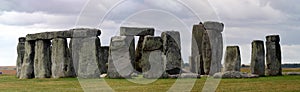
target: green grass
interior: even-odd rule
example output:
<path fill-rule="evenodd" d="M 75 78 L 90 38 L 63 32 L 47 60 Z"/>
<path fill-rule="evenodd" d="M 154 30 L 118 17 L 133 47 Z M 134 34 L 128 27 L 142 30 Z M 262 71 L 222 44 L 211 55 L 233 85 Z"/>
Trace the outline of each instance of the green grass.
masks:
<path fill-rule="evenodd" d="M 222 79 L 217 89 L 218 92 L 234 92 L 239 91 L 237 92 L 244 91 L 249 92 L 253 91 L 258 92 L 256 91 L 265 92 L 300 92 L 300 76 L 278 76 L 276 77 L 263 77 L 251 79 Z M 0 75 L 0 92 L 17 92 L 15 91 L 22 92 L 79 92 L 83 91 L 77 78 L 72 78 L 50 79 L 32 79 L 20 80 L 16 78 L 12 75 Z M 125 79 L 105 79 L 105 80 L 114 91 L 123 92 L 163 92 L 167 91 L 174 83 L 177 79 L 160 79 L 152 83 L 148 84 L 138 84 L 130 82 Z M 207 78 L 196 79 L 195 85 L 193 87 L 192 91 L 195 92 L 201 91 L 204 84 Z M 99 79 L 91 82 L 96 83 Z M 182 79 L 188 81 L 193 79 Z M 185 85 L 184 81 L 181 85 Z"/>

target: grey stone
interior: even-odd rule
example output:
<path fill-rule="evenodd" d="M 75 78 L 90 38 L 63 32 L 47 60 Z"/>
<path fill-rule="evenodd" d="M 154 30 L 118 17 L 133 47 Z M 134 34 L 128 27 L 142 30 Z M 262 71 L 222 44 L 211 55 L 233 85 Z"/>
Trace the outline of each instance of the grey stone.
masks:
<path fill-rule="evenodd" d="M 144 38 L 146 36 L 140 36 L 138 42 L 137 47 L 135 53 L 135 62 L 134 66 L 135 64 L 134 68 L 136 71 L 141 73 L 142 71 L 142 69 L 140 65 L 142 57 L 142 49 Z"/>
<path fill-rule="evenodd" d="M 251 61 L 251 65 L 250 69 L 252 74 L 256 74 L 260 76 L 264 76 L 265 74 L 265 57 L 264 42 L 259 40 L 256 40 L 252 42 L 252 50 Z"/>
<path fill-rule="evenodd" d="M 211 48 L 208 47 L 206 51 L 203 55 L 207 54 L 211 54 L 211 63 L 209 73 L 209 75 L 213 75 L 213 74 L 221 71 L 221 66 L 222 68 L 221 62 L 223 54 L 223 39 L 221 31 L 222 33 L 224 26 L 224 24 L 223 23 L 215 22 L 206 22 L 205 21 L 204 26 L 206 29 L 209 39 L 210 46 Z M 204 65 L 207 60 L 205 60 L 209 58 L 202 58 L 204 59 Z M 206 67 L 206 65 L 203 66 Z M 207 56 L 209 57 L 209 55 Z"/>
<path fill-rule="evenodd" d="M 99 61 L 100 67 L 100 71 L 103 75 L 103 73 L 107 73 L 107 68 L 106 64 L 108 63 L 109 51 L 109 46 L 104 46 L 100 47 L 100 55 L 99 53 L 100 57 L 99 55 L 100 60 Z"/>
<path fill-rule="evenodd" d="M 71 53 L 71 57 L 73 57 L 71 59 L 73 63 L 73 65 L 76 75 L 78 74 L 78 69 L 79 55 L 79 51 L 81 50 L 79 50 L 82 46 L 82 39 L 84 38 L 71 38 L 69 45 L 69 49 Z"/>
<path fill-rule="evenodd" d="M 224 72 L 219 72 L 214 74 L 213 77 L 216 78 L 258 78 L 259 76 L 254 74 L 250 74 L 244 73 L 237 71 L 226 71 Z"/>
<path fill-rule="evenodd" d="M 179 74 L 181 69 L 181 65 L 183 61 L 182 62 L 181 51 L 180 34 L 179 32 L 175 31 L 166 31 L 161 33 L 161 37 L 163 41 L 163 52 L 166 57 L 167 60 L 166 65 L 166 70 L 168 74 Z"/>
<path fill-rule="evenodd" d="M 16 77 L 19 78 L 20 76 L 22 66 L 25 52 L 25 44 L 26 38 L 24 37 L 20 37 L 19 40 L 19 42 L 17 46 L 17 55 L 18 53 L 16 68 L 16 73 L 17 71 Z"/>
<path fill-rule="evenodd" d="M 212 52 L 211 45 L 208 33 L 206 32 L 208 31 L 204 31 L 203 36 L 202 46 L 201 50 L 202 48 L 202 52 L 201 56 L 202 54 L 203 64 L 203 71 L 205 75 L 208 75 L 210 73 L 212 58 Z"/>
<path fill-rule="evenodd" d="M 129 78 L 131 74 L 132 74 L 134 69 L 132 64 L 134 61 L 134 54 L 131 54 L 135 52 L 134 48 L 132 48 L 134 44 L 134 37 L 132 36 L 116 36 L 111 38 L 110 49 L 109 54 L 108 69 L 107 73 L 109 78 Z"/>
<path fill-rule="evenodd" d="M 73 62 L 71 60 L 71 54 L 67 45 L 67 39 L 65 38 L 56 38 L 52 40 L 52 52 L 51 56 L 52 64 L 52 77 L 55 78 L 72 77 L 76 76 L 75 71 L 73 66 Z"/>
<path fill-rule="evenodd" d="M 189 69 L 192 73 L 196 73 L 196 67 L 195 69 L 196 65 L 195 67 L 196 63 L 195 61 L 194 63 L 194 57 L 193 56 L 189 56 Z"/>
<path fill-rule="evenodd" d="M 34 65 L 34 70 L 35 78 L 50 78 L 51 76 L 51 41 L 49 40 L 37 40 L 35 44 L 35 48 Z"/>
<path fill-rule="evenodd" d="M 153 28 L 144 28 L 130 27 L 121 27 L 120 30 L 120 35 L 123 36 L 144 36 L 149 35 L 154 36 L 154 33 L 155 29 Z"/>
<path fill-rule="evenodd" d="M 26 40 L 50 40 L 56 38 L 71 38 L 75 37 L 76 38 L 89 37 L 93 37 L 100 36 L 101 32 L 101 31 L 97 29 L 81 28 L 75 28 L 77 29 L 73 29 L 62 31 L 45 32 L 33 34 L 30 34 L 26 35 Z"/>
<path fill-rule="evenodd" d="M 266 64 L 267 64 L 266 73 L 267 75 L 272 76 L 282 75 L 281 58 L 282 58 L 281 55 L 281 48 L 279 43 L 280 41 L 279 35 L 268 35 L 270 36 L 266 36 Z"/>
<path fill-rule="evenodd" d="M 203 67 L 197 67 L 199 66 L 203 66 L 203 62 L 202 52 L 203 52 L 202 47 L 204 46 L 202 46 L 204 34 L 206 31 L 203 24 L 199 23 L 201 24 L 198 24 L 193 26 L 192 35 L 192 45 L 191 49 L 192 48 L 191 52 L 192 52 L 191 60 L 192 60 L 190 65 L 192 68 L 191 67 L 191 72 L 195 73 L 204 74 L 204 70 Z M 196 59 L 196 56 L 198 56 L 198 58 L 202 58 L 202 59 Z M 198 65 L 199 64 L 201 65 Z"/>
<path fill-rule="evenodd" d="M 286 72 L 285 75 L 300 75 L 300 72 Z"/>
<path fill-rule="evenodd" d="M 82 44 L 80 48 L 78 50 L 78 66 L 77 77 L 80 78 L 99 78 L 99 77 L 101 74 L 100 70 L 99 57 L 99 50 L 101 45 L 100 43 L 100 39 L 97 37 L 89 37 L 81 39 Z M 71 51 L 74 51 L 74 47 L 73 50 Z"/>
<path fill-rule="evenodd" d="M 35 41 L 26 41 L 25 44 L 25 53 L 22 66 L 21 69 L 20 77 L 18 78 L 23 79 L 27 79 L 34 78 L 34 63 L 35 49 L 34 51 L 35 47 Z"/>
<path fill-rule="evenodd" d="M 168 75 L 168 78 L 201 78 L 201 75 L 196 73 L 182 73 L 180 74 L 172 75 Z"/>
<path fill-rule="evenodd" d="M 166 76 L 164 75 L 167 75 L 165 71 L 166 57 L 163 53 L 163 42 L 161 38 L 162 37 L 145 36 L 143 44 L 143 46 L 142 51 L 143 49 L 142 56 L 142 60 L 141 65 L 143 73 L 143 77 L 146 78 L 162 78 Z"/>
<path fill-rule="evenodd" d="M 226 50 L 225 61 L 224 63 L 225 65 L 224 71 L 240 71 L 241 65 L 241 60 L 240 51 L 238 46 L 227 46 Z"/>

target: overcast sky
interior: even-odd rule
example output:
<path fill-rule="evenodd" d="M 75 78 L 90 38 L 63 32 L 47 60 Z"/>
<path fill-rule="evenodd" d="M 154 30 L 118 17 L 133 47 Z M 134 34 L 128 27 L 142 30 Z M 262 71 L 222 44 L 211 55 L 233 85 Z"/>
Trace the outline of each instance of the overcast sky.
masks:
<path fill-rule="evenodd" d="M 183 58 L 185 62 L 188 62 L 188 56 L 190 56 L 190 47 L 192 26 L 199 23 L 201 21 L 218 21 L 225 24 L 225 28 L 223 34 L 225 46 L 232 45 L 239 45 L 241 49 L 242 61 L 243 64 L 250 64 L 251 42 L 254 40 L 265 40 L 265 35 L 279 34 L 281 38 L 282 54 L 283 58 L 282 63 L 300 63 L 300 41 L 298 41 L 300 33 L 300 11 L 299 0 L 181 0 L 97 0 L 0 0 L 0 7 L 0 66 L 11 66 L 16 64 L 17 53 L 16 48 L 18 41 L 18 37 L 22 37 L 29 33 L 35 33 L 49 31 L 56 31 L 79 27 L 87 27 L 98 28 L 102 30 L 101 39 L 102 46 L 109 45 L 110 36 L 118 35 L 119 26 L 153 27 L 156 29 L 156 35 L 159 36 L 162 31 L 168 31 L 173 30 L 181 32 L 181 41 Z"/>

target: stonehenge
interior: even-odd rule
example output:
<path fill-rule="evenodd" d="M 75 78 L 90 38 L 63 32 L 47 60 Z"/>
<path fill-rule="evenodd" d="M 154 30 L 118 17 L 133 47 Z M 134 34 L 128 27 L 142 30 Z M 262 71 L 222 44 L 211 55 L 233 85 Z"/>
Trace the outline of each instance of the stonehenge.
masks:
<path fill-rule="evenodd" d="M 27 34 L 26 37 L 20 37 L 17 46 L 17 52 L 18 56 L 16 61 L 17 69 L 17 73 L 16 77 L 20 79 L 43 78 L 64 78 L 68 77 L 87 78 L 100 78 L 101 75 L 107 75 L 108 78 L 128 78 L 137 77 L 141 75 L 145 78 L 153 79 L 154 78 L 200 78 L 200 75 L 207 75 L 212 76 L 215 78 L 255 78 L 261 76 L 273 76 L 282 75 L 281 64 L 281 51 L 279 35 L 272 35 L 266 36 L 266 40 L 265 45 L 263 41 L 259 40 L 255 40 L 251 43 L 252 47 L 250 74 L 240 72 L 241 64 L 241 56 L 239 46 L 227 46 L 224 59 L 224 63 L 222 67 L 221 61 L 223 60 L 223 38 L 222 33 L 224 28 L 224 24 L 219 22 L 208 21 L 206 22 L 193 25 L 191 47 L 191 55 L 189 58 L 190 71 L 186 71 L 182 66 L 183 62 L 180 32 L 178 31 L 165 31 L 161 32 L 160 36 L 155 36 L 155 28 L 120 27 L 119 33 L 121 34 L 111 37 L 109 46 L 101 46 L 101 42 L 99 37 L 101 33 L 100 29 L 79 28 L 61 31 L 46 32 L 31 34 Z M 137 43 L 135 43 L 135 37 L 139 36 Z M 266 54 L 264 47 L 266 46 Z M 223 72 L 221 71 L 223 67 Z"/>
<path fill-rule="evenodd" d="M 252 43 L 252 47 L 251 62 L 250 69 L 252 74 L 256 74 L 260 76 L 264 76 L 265 74 L 265 57 L 264 42 L 260 40 L 254 40 Z"/>
<path fill-rule="evenodd" d="M 267 75 L 272 76 L 282 75 L 281 60 L 281 48 L 279 42 L 280 42 L 280 38 L 279 35 L 268 35 L 270 36 L 266 36 L 266 66 L 267 64 L 266 73 Z"/>
<path fill-rule="evenodd" d="M 241 65 L 241 61 L 240 50 L 238 46 L 227 46 L 225 55 L 224 70 L 225 71 L 240 71 Z"/>

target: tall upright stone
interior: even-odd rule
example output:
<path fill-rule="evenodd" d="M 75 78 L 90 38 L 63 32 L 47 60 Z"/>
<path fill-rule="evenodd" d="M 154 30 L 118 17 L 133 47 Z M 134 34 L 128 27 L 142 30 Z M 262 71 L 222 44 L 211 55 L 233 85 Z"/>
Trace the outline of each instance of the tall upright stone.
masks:
<path fill-rule="evenodd" d="M 153 28 L 145 28 L 129 27 L 121 27 L 120 30 L 120 36 L 139 36 L 139 38 L 136 50 L 135 51 L 135 62 L 133 64 L 135 70 L 139 72 L 142 72 L 142 68 L 140 66 L 142 55 L 142 45 L 144 44 L 142 44 L 144 40 L 144 37 L 148 35 L 153 36 L 154 36 L 154 32 L 156 30 Z"/>
<path fill-rule="evenodd" d="M 163 39 L 162 41 L 161 37 L 145 36 L 143 44 L 142 53 L 142 58 L 141 65 L 143 73 L 143 77 L 146 78 L 162 78 L 166 75 L 165 70 L 165 66 L 166 62 L 164 58 L 166 58 L 164 54 L 163 53 Z"/>
<path fill-rule="evenodd" d="M 211 50 L 211 54 L 212 56 L 211 60 L 211 64 L 209 72 L 209 75 L 212 75 L 218 72 L 221 72 L 221 67 L 222 67 L 221 63 L 223 54 L 223 41 L 222 32 L 224 28 L 224 24 L 222 23 L 209 21 L 204 23 L 204 26 L 207 32 L 209 38 Z"/>
<path fill-rule="evenodd" d="M 73 62 L 71 60 L 71 54 L 67 45 L 67 39 L 65 38 L 56 38 L 52 40 L 52 52 L 51 56 L 52 64 L 52 77 L 55 78 L 72 77 L 76 76 L 75 75 L 75 71 L 73 66 Z"/>
<path fill-rule="evenodd" d="M 135 51 L 133 46 L 132 48 L 132 44 L 134 44 L 134 37 L 132 36 L 116 36 L 111 38 L 111 41 L 109 49 L 109 55 L 108 68 L 107 73 L 109 78 L 126 78 L 130 77 L 131 73 L 135 70 L 134 69 L 132 65 L 132 64 L 134 61 L 134 54 L 131 54 Z"/>
<path fill-rule="evenodd" d="M 103 73 L 107 73 L 107 69 L 108 67 L 107 66 L 109 54 L 109 46 L 104 46 L 100 47 L 100 54 L 99 58 L 100 58 L 99 62 L 100 66 L 100 71 L 103 75 Z"/>
<path fill-rule="evenodd" d="M 37 40 L 35 44 L 36 45 L 35 48 L 34 65 L 34 70 L 35 78 L 50 78 L 51 76 L 51 41 L 49 40 Z"/>
<path fill-rule="evenodd" d="M 19 40 L 19 42 L 17 46 L 17 55 L 18 53 L 16 68 L 16 73 L 17 71 L 16 77 L 19 78 L 20 76 L 22 66 L 25 52 L 25 44 L 26 38 L 24 37 L 20 37 Z"/>
<path fill-rule="evenodd" d="M 190 58 L 191 59 L 190 64 L 191 69 L 190 67 L 191 72 L 195 73 L 204 74 L 204 68 L 202 67 L 196 67 L 199 66 L 203 66 L 203 59 L 198 59 L 195 57 L 202 58 L 203 58 L 202 50 L 203 36 L 205 31 L 206 33 L 206 31 L 203 24 L 201 23 L 197 25 L 195 25 L 193 26 L 192 37 L 192 45 L 191 49 L 192 55 Z M 197 61 L 198 60 L 200 61 Z M 198 65 L 199 64 L 201 65 Z"/>
<path fill-rule="evenodd" d="M 161 38 L 163 42 L 163 52 L 166 57 L 167 60 L 166 65 L 166 71 L 167 73 L 172 75 L 173 74 L 179 74 L 181 71 L 181 65 L 183 61 L 182 62 L 181 50 L 180 33 L 177 31 L 166 31 L 161 33 Z"/>
<path fill-rule="evenodd" d="M 35 41 L 25 41 L 25 53 L 22 66 L 21 69 L 21 71 L 19 79 L 27 79 L 34 78 L 34 63 L 35 49 L 34 51 L 35 47 Z"/>
<path fill-rule="evenodd" d="M 265 55 L 264 46 L 264 42 L 260 40 L 254 40 L 252 43 L 252 48 L 251 63 L 250 69 L 252 74 L 256 74 L 260 76 L 264 76 L 265 74 Z"/>
<path fill-rule="evenodd" d="M 203 40 L 201 46 L 202 44 L 202 53 L 203 67 L 203 71 L 205 75 L 209 75 L 211 67 L 212 53 L 211 45 L 208 33 L 206 32 L 208 31 L 204 31 L 203 34 Z"/>
<path fill-rule="evenodd" d="M 226 51 L 225 60 L 224 65 L 225 63 L 225 67 L 224 71 L 240 71 L 241 65 L 241 61 L 240 50 L 238 46 L 227 46 Z"/>
<path fill-rule="evenodd" d="M 280 39 L 279 35 L 268 35 L 270 36 L 266 36 L 266 61 L 267 67 L 266 74 L 270 76 L 273 76 L 282 75 L 281 58 L 282 58 L 281 55 L 281 51 L 280 42 L 279 44 L 280 40 Z"/>

